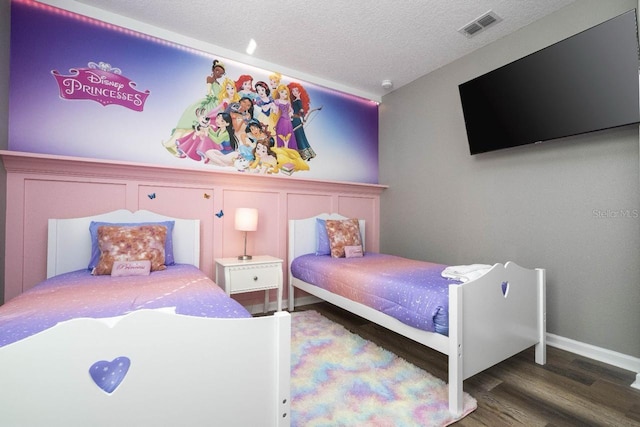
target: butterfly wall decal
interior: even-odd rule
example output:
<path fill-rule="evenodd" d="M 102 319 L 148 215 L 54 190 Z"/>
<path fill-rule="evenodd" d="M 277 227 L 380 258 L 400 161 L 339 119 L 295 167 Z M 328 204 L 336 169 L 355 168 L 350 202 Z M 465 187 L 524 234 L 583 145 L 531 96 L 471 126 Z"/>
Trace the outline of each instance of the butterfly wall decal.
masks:
<path fill-rule="evenodd" d="M 149 199 L 153 200 L 154 199 L 156 198 L 156 194 L 155 192 L 153 193 L 148 194 Z"/>
<path fill-rule="evenodd" d="M 221 218 L 225 215 L 224 214 L 223 210 L 221 210 L 217 213 L 215 213 L 215 216 L 219 218 Z"/>

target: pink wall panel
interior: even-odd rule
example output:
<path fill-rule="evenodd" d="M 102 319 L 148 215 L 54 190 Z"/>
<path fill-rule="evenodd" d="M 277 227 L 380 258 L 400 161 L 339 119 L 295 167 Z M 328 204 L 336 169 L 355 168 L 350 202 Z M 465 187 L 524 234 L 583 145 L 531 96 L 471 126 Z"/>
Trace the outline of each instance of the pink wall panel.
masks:
<path fill-rule="evenodd" d="M 210 277 L 214 276 L 213 264 L 209 261 L 214 257 L 213 241 L 215 237 L 213 224 L 214 212 L 214 192 L 212 188 L 175 185 L 171 186 L 149 185 L 138 185 L 137 190 L 137 205 L 130 210 L 143 209 L 178 218 L 193 219 L 200 219 L 200 268 Z"/>
<path fill-rule="evenodd" d="M 222 194 L 222 208 L 225 216 L 215 222 L 221 223 L 221 232 L 218 240 L 221 245 L 221 251 L 222 257 L 233 257 L 243 254 L 244 248 L 244 233 L 235 229 L 235 208 L 258 208 L 258 223 L 256 232 L 247 232 L 247 255 L 270 255 L 286 260 L 286 231 L 281 216 L 286 210 L 282 208 L 281 191 L 271 191 L 267 190 L 259 191 L 240 189 L 223 189 Z M 254 304 L 258 301 L 264 301 L 264 292 L 260 291 L 249 294 L 238 294 L 233 296 L 242 304 L 247 305 Z M 270 300 L 274 300 L 278 297 L 276 291 L 270 291 Z M 283 298 L 287 298 L 287 286 L 283 290 Z M 283 264 L 283 277 L 286 277 L 286 264 Z"/>
<path fill-rule="evenodd" d="M 238 256 L 244 252 L 244 233 L 234 229 L 236 208 L 258 208 L 258 224 L 256 232 L 247 232 L 247 253 L 251 255 L 269 255 L 282 258 L 285 254 L 281 237 L 286 231 L 282 229 L 280 214 L 283 210 L 280 206 L 280 194 L 276 191 L 250 191 L 230 189 L 224 189 L 223 194 L 223 229 L 221 239 L 223 244 L 222 257 L 229 257 Z"/>
<path fill-rule="evenodd" d="M 326 194 L 296 194 L 288 194 L 288 209 L 289 219 L 303 219 L 322 213 L 331 213 L 333 210 L 333 196 Z"/>
<path fill-rule="evenodd" d="M 17 253 L 10 254 L 15 261 L 23 264 L 23 291 L 29 288 L 46 276 L 46 259 L 47 219 L 52 218 L 63 218 L 87 216 L 109 211 L 116 209 L 124 204 L 126 188 L 124 185 L 109 183 L 89 183 L 47 180 L 43 177 L 42 179 L 27 179 L 24 183 L 24 234 L 30 238 L 24 240 L 24 249 L 20 260 Z M 6 289 L 12 287 L 5 284 Z"/>
<path fill-rule="evenodd" d="M 367 250 L 374 250 L 379 246 L 378 235 L 379 196 L 385 187 L 375 184 L 359 184 L 257 175 L 203 171 L 121 162 L 109 162 L 101 160 L 0 151 L 7 173 L 7 205 L 5 279 L 5 302 L 46 278 L 46 252 L 47 220 L 51 218 L 66 218 L 86 216 L 121 209 L 137 210 L 143 209 L 174 217 L 201 219 L 201 249 L 200 268 L 211 277 L 215 277 L 215 258 L 239 256 L 243 250 L 243 234 L 234 228 L 235 208 L 252 207 L 259 210 L 258 230 L 248 234 L 247 252 L 253 255 L 271 255 L 284 259 L 283 274 L 288 270 L 287 249 L 288 220 L 309 217 L 327 211 L 367 219 Z M 239 300 L 245 305 L 264 302 L 264 293 L 242 294 Z M 271 292 L 271 300 L 275 300 L 275 292 Z"/>
<path fill-rule="evenodd" d="M 379 251 L 379 222 L 378 213 L 379 199 L 375 199 L 364 197 L 346 197 L 338 196 L 338 212 L 347 217 L 353 217 L 365 220 L 365 233 L 366 250 L 377 252 Z"/>

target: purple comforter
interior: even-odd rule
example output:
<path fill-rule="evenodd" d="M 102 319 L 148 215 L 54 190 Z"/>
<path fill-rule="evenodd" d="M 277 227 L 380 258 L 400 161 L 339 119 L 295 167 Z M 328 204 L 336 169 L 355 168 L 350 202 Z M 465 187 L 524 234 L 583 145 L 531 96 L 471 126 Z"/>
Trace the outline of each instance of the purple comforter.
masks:
<path fill-rule="evenodd" d="M 92 276 L 86 269 L 60 275 L 44 281 L 0 307 L 0 347 L 19 340 L 54 326 L 59 322 L 80 317 L 102 318 L 123 315 L 139 309 L 153 309 L 165 307 L 176 307 L 176 313 L 202 317 L 233 318 L 252 317 L 243 307 L 231 298 L 199 269 L 192 265 L 176 264 L 163 271 L 156 271 L 147 276 L 112 277 L 108 275 L 102 276 Z"/>
<path fill-rule="evenodd" d="M 294 277 L 375 309 L 399 320 L 404 323 L 422 330 L 448 335 L 448 286 L 459 282 L 443 278 L 441 274 L 446 266 L 427 262 L 408 259 L 396 256 L 373 253 L 366 253 L 362 258 L 333 258 L 329 256 L 304 255 L 297 258 L 292 262 L 291 271 Z"/>

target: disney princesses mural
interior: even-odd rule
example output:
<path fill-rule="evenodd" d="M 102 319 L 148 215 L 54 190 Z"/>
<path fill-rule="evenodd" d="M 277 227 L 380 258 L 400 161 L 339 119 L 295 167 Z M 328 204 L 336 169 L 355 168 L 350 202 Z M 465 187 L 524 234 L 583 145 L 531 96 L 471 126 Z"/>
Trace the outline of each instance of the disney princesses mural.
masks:
<path fill-rule="evenodd" d="M 204 170 L 276 175 L 283 177 L 369 183 L 378 182 L 378 104 L 372 101 L 295 78 L 278 69 L 262 69 L 215 55 L 215 46 L 203 45 L 206 51 L 159 39 L 34 1 L 18 1 L 11 4 L 11 39 L 8 150 L 118 161 L 136 162 Z M 87 89 L 112 94 L 111 100 L 145 95 L 146 101 L 132 108 L 120 102 L 99 102 L 86 98 L 63 96 L 56 77 L 69 79 L 86 67 Z M 111 72 L 106 79 L 91 83 L 99 73 L 86 64 L 109 64 Z M 33 127 L 33 117 L 42 125 Z M 55 33 L 56 43 L 49 43 Z"/>
<path fill-rule="evenodd" d="M 217 80 L 226 74 L 224 63 L 215 58 L 212 65 L 212 75 L 206 79 L 211 89 L 206 98 L 197 101 L 186 108 L 197 106 L 194 115 L 184 112 L 168 140 L 163 143 L 164 148 L 171 154 L 179 158 L 193 160 L 214 166 L 266 174 L 284 173 L 291 176 L 294 172 L 311 170 L 307 162 L 316 156 L 305 134 L 304 127 L 308 112 L 322 110 L 321 106 L 310 111 L 310 97 L 302 85 L 296 82 L 281 83 L 282 75 L 276 72 L 269 77 L 270 84 L 275 87 L 275 95 L 271 98 L 271 88 L 264 81 L 259 81 L 252 87 L 253 77 L 244 73 L 234 80 L 226 76 L 220 85 Z M 187 119 L 191 120 L 191 132 L 185 128 Z M 294 98 L 292 105 L 291 92 Z"/>

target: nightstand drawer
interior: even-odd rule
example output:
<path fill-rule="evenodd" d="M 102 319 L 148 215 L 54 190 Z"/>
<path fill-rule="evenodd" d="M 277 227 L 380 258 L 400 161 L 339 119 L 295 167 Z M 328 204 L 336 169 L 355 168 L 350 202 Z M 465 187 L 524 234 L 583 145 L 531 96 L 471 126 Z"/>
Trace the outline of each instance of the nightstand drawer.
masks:
<path fill-rule="evenodd" d="M 280 274 L 281 264 L 276 263 L 274 264 L 249 266 L 231 267 L 229 270 L 231 285 L 231 293 L 243 292 L 253 290 L 260 290 L 274 288 L 278 288 Z"/>

